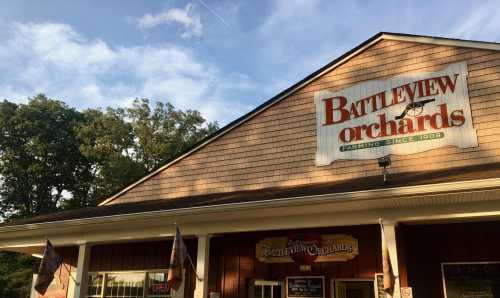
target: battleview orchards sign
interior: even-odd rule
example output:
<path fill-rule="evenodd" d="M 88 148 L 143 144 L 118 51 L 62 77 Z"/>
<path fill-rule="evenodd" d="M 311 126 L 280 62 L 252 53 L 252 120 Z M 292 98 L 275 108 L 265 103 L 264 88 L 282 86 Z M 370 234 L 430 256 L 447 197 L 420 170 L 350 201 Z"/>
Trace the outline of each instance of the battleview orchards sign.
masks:
<path fill-rule="evenodd" d="M 322 235 L 315 233 L 297 233 L 282 237 L 273 237 L 262 239 L 256 245 L 256 257 L 259 261 L 269 263 L 279 263 L 296 262 L 300 264 L 310 264 L 314 262 L 321 262 L 344 261 L 350 260 L 359 254 L 358 245 L 358 240 L 348 235 L 338 234 Z"/>
<path fill-rule="evenodd" d="M 450 65 L 442 71 L 406 74 L 386 80 L 367 81 L 337 92 L 326 90 L 315 92 L 315 99 L 317 122 L 317 145 L 316 164 L 320 166 L 327 165 L 338 159 L 370 159 L 382 157 L 391 154 L 411 154 L 445 146 L 456 146 L 460 148 L 478 147 L 476 132 L 473 127 L 467 85 L 467 65 L 464 61 Z"/>

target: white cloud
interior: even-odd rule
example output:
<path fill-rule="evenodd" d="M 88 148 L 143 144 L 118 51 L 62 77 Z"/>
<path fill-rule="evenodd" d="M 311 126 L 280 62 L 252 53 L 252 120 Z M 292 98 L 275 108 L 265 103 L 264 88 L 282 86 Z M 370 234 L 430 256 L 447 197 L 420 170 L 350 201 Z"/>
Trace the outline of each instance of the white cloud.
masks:
<path fill-rule="evenodd" d="M 189 49 L 169 44 L 153 46 L 112 47 L 102 40 L 86 38 L 67 25 L 56 23 L 17 23 L 10 26 L 8 36 L 0 46 L 0 97 L 19 102 L 39 93 L 44 93 L 51 97 L 59 99 L 79 108 L 129 105 L 133 98 L 145 97 L 154 100 L 169 101 L 179 108 L 200 110 L 207 119 L 225 123 L 239 116 L 251 108 L 247 105 L 239 103 L 231 94 L 246 90 L 255 90 L 256 86 L 249 77 L 239 74 L 229 74 L 224 76 L 217 67 L 203 62 Z M 230 99 L 230 104 L 226 103 Z"/>
<path fill-rule="evenodd" d="M 452 34 L 453 37 L 468 39 L 472 39 L 491 40 L 493 35 L 494 38 L 500 38 L 499 30 L 500 26 L 500 13 L 498 1 L 485 1 L 483 2 L 478 2 L 475 9 L 471 10 L 469 14 L 465 16 L 461 16 L 457 22 L 456 28 Z"/>
<path fill-rule="evenodd" d="M 149 29 L 163 24 L 176 23 L 183 27 L 183 31 L 181 34 L 182 38 L 200 37 L 202 33 L 203 26 L 200 19 L 200 16 L 194 13 L 194 9 L 192 3 L 188 3 L 184 9 L 176 8 L 169 9 L 168 11 L 160 13 L 155 15 L 147 14 L 138 19 L 137 25 L 141 29 Z"/>

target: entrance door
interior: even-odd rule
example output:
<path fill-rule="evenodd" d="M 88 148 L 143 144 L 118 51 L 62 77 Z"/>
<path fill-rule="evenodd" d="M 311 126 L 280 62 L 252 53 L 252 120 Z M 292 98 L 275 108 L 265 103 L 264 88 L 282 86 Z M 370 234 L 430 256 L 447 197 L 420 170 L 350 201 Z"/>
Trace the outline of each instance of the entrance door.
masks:
<path fill-rule="evenodd" d="M 337 279 L 332 281 L 332 294 L 333 298 L 374 298 L 374 281 L 366 279 Z"/>

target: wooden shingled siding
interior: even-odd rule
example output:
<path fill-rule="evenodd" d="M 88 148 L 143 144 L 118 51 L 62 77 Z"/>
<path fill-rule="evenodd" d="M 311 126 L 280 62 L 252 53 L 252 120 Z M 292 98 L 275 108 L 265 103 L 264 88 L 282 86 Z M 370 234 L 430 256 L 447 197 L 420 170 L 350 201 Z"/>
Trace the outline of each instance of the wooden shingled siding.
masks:
<path fill-rule="evenodd" d="M 382 40 L 345 63 L 334 69 L 248 121 L 113 200 L 109 204 L 212 193 L 236 191 L 324 182 L 374 175 L 381 173 L 376 160 L 354 161 L 337 161 L 329 166 L 315 167 L 316 138 L 314 92 L 325 89 L 340 90 L 363 81 L 389 78 L 403 73 L 441 70 L 451 63 L 467 60 L 469 73 L 468 84 L 474 126 L 477 131 L 479 148 L 460 149 L 453 147 L 441 148 L 417 154 L 393 157 L 391 173 L 436 169 L 495 162 L 500 162 L 500 116 L 500 51 L 495 51 L 386 40 Z"/>
<path fill-rule="evenodd" d="M 210 259 L 208 287 L 210 292 L 219 292 L 222 298 L 248 298 L 248 285 L 253 279 L 276 280 L 284 280 L 288 276 L 324 276 L 326 297 L 330 297 L 330 280 L 336 278 L 374 278 L 374 274 L 381 271 L 380 231 L 378 225 L 371 225 L 367 226 L 345 227 L 300 230 L 300 232 L 312 232 L 322 234 L 347 234 L 358 239 L 359 255 L 352 260 L 344 262 L 331 262 L 313 263 L 310 271 L 300 271 L 300 263 L 264 263 L 257 260 L 255 256 L 255 244 L 263 238 L 287 236 L 287 233 L 298 232 L 293 230 L 252 233 L 227 234 L 212 238 L 210 246 Z"/>

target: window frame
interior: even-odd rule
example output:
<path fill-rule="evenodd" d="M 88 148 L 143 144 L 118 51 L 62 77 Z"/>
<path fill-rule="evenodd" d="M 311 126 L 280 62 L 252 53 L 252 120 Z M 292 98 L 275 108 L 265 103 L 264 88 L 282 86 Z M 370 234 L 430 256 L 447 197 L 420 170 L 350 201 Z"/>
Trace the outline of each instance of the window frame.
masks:
<path fill-rule="evenodd" d="M 286 297 L 285 290 L 285 281 L 283 280 L 277 280 L 255 279 L 251 279 L 250 282 L 250 286 L 248 290 L 248 294 L 249 298 L 255 298 L 255 291 L 256 286 L 262 286 L 260 287 L 270 286 L 271 288 L 271 294 L 272 298 L 284 298 Z M 279 286 L 282 288 L 281 297 L 274 297 L 274 295 L 273 288 Z M 262 288 L 262 291 L 264 291 L 264 288 Z M 264 298 L 263 296 L 260 298 Z"/>
<path fill-rule="evenodd" d="M 106 288 L 108 279 L 108 275 L 113 274 L 143 274 L 144 276 L 143 294 L 142 297 L 145 298 L 166 298 L 159 296 L 148 296 L 149 282 L 149 273 L 163 273 L 167 274 L 169 269 L 153 269 L 151 270 L 127 270 L 121 271 L 117 270 L 109 271 L 92 271 L 88 272 L 87 277 L 87 282 L 86 287 L 85 298 L 106 298 L 105 293 Z M 101 291 L 100 295 L 89 295 L 88 292 L 89 285 L 88 283 L 89 277 L 95 275 L 103 275 L 101 287 Z M 173 298 L 172 289 L 166 297 L 167 298 Z"/>

